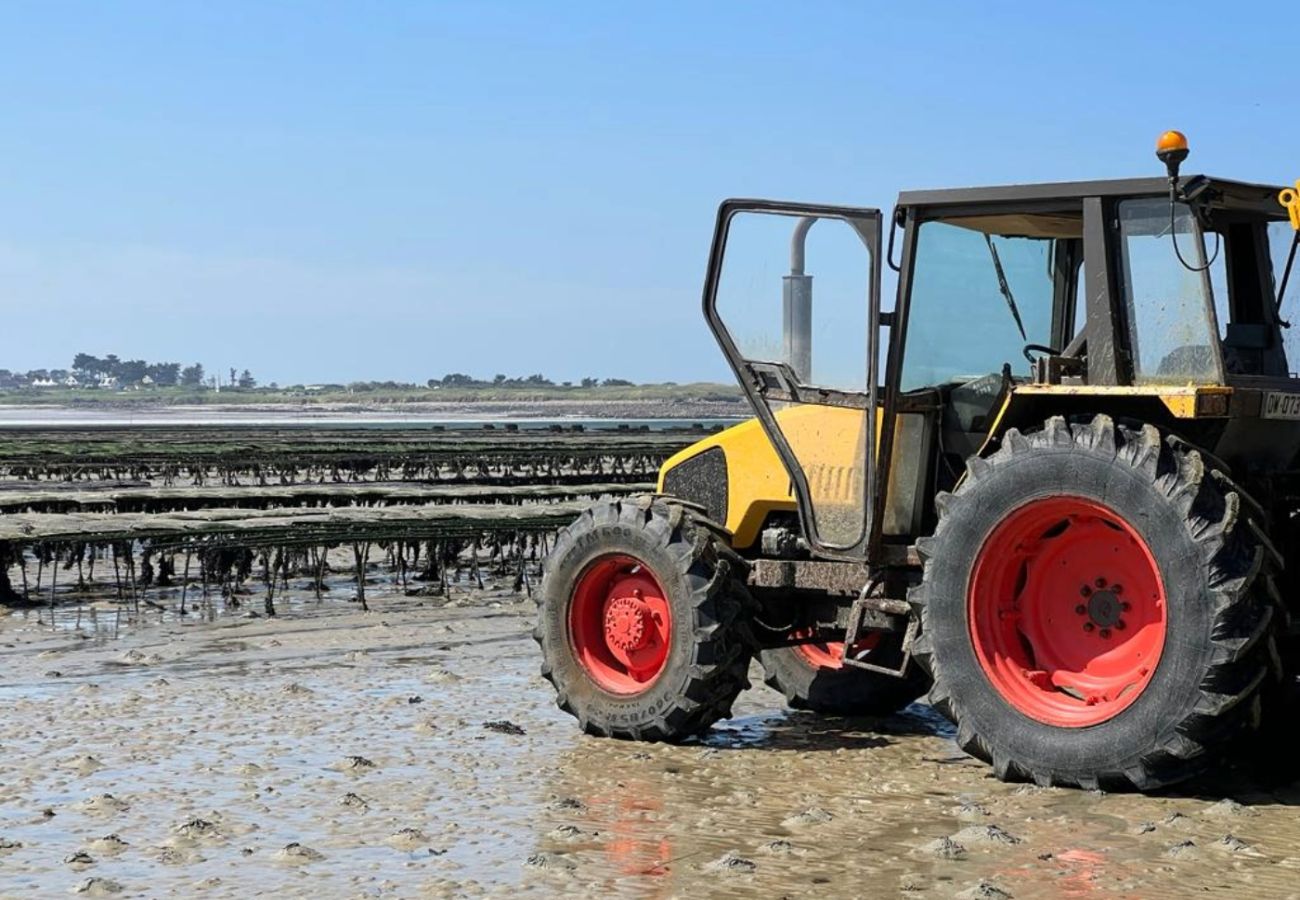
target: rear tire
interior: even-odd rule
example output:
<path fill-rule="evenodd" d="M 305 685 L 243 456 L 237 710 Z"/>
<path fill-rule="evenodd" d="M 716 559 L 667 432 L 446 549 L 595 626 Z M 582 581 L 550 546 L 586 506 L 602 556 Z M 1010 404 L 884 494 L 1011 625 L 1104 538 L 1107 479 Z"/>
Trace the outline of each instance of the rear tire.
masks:
<path fill-rule="evenodd" d="M 966 479 L 953 494 L 939 496 L 939 524 L 933 537 L 917 543 L 925 560 L 923 581 L 910 595 L 923 624 L 915 656 L 933 675 L 932 704 L 956 723 L 961 748 L 991 763 L 998 778 L 1069 786 L 1153 789 L 1203 772 L 1239 736 L 1258 725 L 1261 688 L 1275 675 L 1275 631 L 1270 549 L 1257 537 L 1235 486 L 1209 469 L 1199 453 L 1147 426 L 1132 431 L 1098 415 L 1091 423 L 1069 425 L 1059 416 L 1028 436 L 1011 429 L 991 458 L 970 460 Z M 1135 587 L 1126 593 L 1098 587 L 1105 601 L 1095 605 L 1083 594 L 1080 573 L 1095 571 L 1098 585 L 1122 569 Z M 1054 504 L 1064 504 L 1055 522 L 1024 517 L 1037 508 L 1052 514 Z M 1116 631 L 1117 594 L 1130 621 L 1129 631 Z M 989 571 L 1009 573 L 1009 580 L 987 582 Z M 1003 530 L 1019 516 L 1029 530 Z M 1159 644 L 1134 642 L 1142 634 L 1160 636 Z M 1088 649 L 1106 622 L 1111 633 Z M 1159 661 L 1144 669 L 1143 652 Z"/>
<path fill-rule="evenodd" d="M 765 673 L 765 683 L 784 695 L 790 707 L 830 715 L 885 716 L 902 709 L 923 695 L 929 687 L 929 680 L 918 666 L 912 664 L 902 678 L 844 665 L 839 662 L 842 644 L 812 644 L 767 649 L 760 652 L 759 658 Z M 881 634 L 877 640 L 898 642 L 898 636 Z"/>
<path fill-rule="evenodd" d="M 662 498 L 645 497 L 598 502 L 560 533 L 545 563 L 535 635 L 543 655 L 542 674 L 554 684 L 559 707 L 577 718 L 584 731 L 595 735 L 647 741 L 678 741 L 708 729 L 715 721 L 728 717 L 736 697 L 749 685 L 747 673 L 751 657 L 746 631 L 750 602 L 743 581 L 747 566 L 725 543 L 723 530 L 692 510 Z"/>

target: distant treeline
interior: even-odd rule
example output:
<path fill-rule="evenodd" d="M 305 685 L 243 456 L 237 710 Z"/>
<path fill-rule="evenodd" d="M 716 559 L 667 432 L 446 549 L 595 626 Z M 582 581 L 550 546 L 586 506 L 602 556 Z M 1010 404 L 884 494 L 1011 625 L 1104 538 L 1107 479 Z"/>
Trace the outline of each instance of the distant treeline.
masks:
<path fill-rule="evenodd" d="M 225 375 L 208 374 L 200 363 L 185 366 L 175 362 L 153 362 L 137 359 L 121 359 L 113 353 L 102 358 L 86 353 L 77 353 L 69 368 L 37 369 L 19 373 L 0 368 L 0 390 L 45 389 L 55 388 L 116 390 L 154 388 L 231 389 L 254 390 L 260 385 L 248 368 L 239 372 L 232 367 Z M 516 377 L 497 374 L 489 380 L 457 372 L 429 379 L 422 384 L 389 380 L 356 381 L 348 383 L 302 384 L 282 387 L 273 381 L 263 391 L 360 392 L 403 390 L 480 389 L 525 389 L 612 388 L 635 387 L 634 382 L 624 379 L 587 377 L 574 381 L 557 382 L 540 373 Z"/>
<path fill-rule="evenodd" d="M 226 381 L 215 375 L 209 376 L 200 363 L 187 366 L 174 362 L 151 362 L 139 359 L 123 360 L 113 353 L 101 358 L 90 354 L 77 353 L 69 368 L 35 369 L 25 372 L 16 372 L 0 368 L 0 389 L 45 388 L 66 388 L 119 389 L 149 387 L 236 387 L 250 390 L 258 385 L 248 368 L 239 373 L 232 368 Z"/>

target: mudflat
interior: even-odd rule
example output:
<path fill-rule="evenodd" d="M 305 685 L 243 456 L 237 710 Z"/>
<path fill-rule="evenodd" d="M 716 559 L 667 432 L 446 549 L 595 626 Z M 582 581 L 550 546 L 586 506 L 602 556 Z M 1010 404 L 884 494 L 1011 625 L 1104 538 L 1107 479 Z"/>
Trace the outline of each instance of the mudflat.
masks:
<path fill-rule="evenodd" d="M 1300 895 L 1300 784 L 1275 785 L 1234 769 L 1156 797 L 1004 785 L 957 750 L 947 724 L 922 703 L 886 720 L 829 719 L 787 711 L 756 670 L 731 719 L 689 745 L 649 745 L 590 738 L 555 707 L 531 638 L 533 601 L 490 584 L 452 587 L 447 597 L 372 596 L 373 612 L 361 613 L 343 588 L 322 602 L 296 590 L 275 619 L 205 609 L 183 618 L 167 612 L 123 626 L 105 604 L 95 610 L 27 611 L 0 621 L 0 896 L 241 897 L 589 896 L 1154 897 L 1224 892 L 1253 897 Z"/>

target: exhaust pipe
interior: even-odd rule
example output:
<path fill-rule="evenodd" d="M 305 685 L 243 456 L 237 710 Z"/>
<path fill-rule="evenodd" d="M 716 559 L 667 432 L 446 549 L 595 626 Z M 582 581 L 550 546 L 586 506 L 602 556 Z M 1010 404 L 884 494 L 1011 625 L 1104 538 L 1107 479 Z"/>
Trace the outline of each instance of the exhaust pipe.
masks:
<path fill-rule="evenodd" d="M 792 234 L 790 274 L 783 277 L 783 341 L 784 361 L 793 371 L 799 383 L 808 384 L 811 380 L 812 350 L 812 277 L 804 273 L 806 237 L 817 217 L 804 217 L 799 219 Z"/>

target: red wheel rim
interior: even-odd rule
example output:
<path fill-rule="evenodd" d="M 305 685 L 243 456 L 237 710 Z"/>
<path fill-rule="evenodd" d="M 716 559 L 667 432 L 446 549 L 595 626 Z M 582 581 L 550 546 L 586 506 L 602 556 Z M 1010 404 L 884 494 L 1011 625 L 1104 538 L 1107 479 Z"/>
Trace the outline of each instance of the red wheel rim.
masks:
<path fill-rule="evenodd" d="M 817 668 L 838 669 L 844 667 L 844 643 L 839 641 L 801 643 L 794 645 L 797 653 L 809 664 Z M 879 645 L 881 634 L 872 632 L 853 644 L 852 654 L 855 659 L 864 659 Z M 791 637 L 796 639 L 811 636 L 811 630 L 802 630 L 791 633 Z"/>
<path fill-rule="evenodd" d="M 1139 698 L 1156 670 L 1166 638 L 1167 599 L 1157 565 L 1145 541 L 1121 516 L 1102 504 L 1077 497 L 1053 497 L 1029 502 L 1009 514 L 983 542 L 970 579 L 967 602 L 970 637 L 982 668 L 1003 699 L 1029 718 L 1058 727 L 1086 727 L 1115 717 Z"/>
<path fill-rule="evenodd" d="M 647 689 L 666 667 L 671 639 L 672 617 L 665 591 L 648 567 L 635 557 L 623 554 L 611 554 L 597 558 L 582 571 L 573 590 L 569 614 L 570 635 L 575 656 L 593 682 L 606 692 L 623 695 L 637 694 Z"/>

